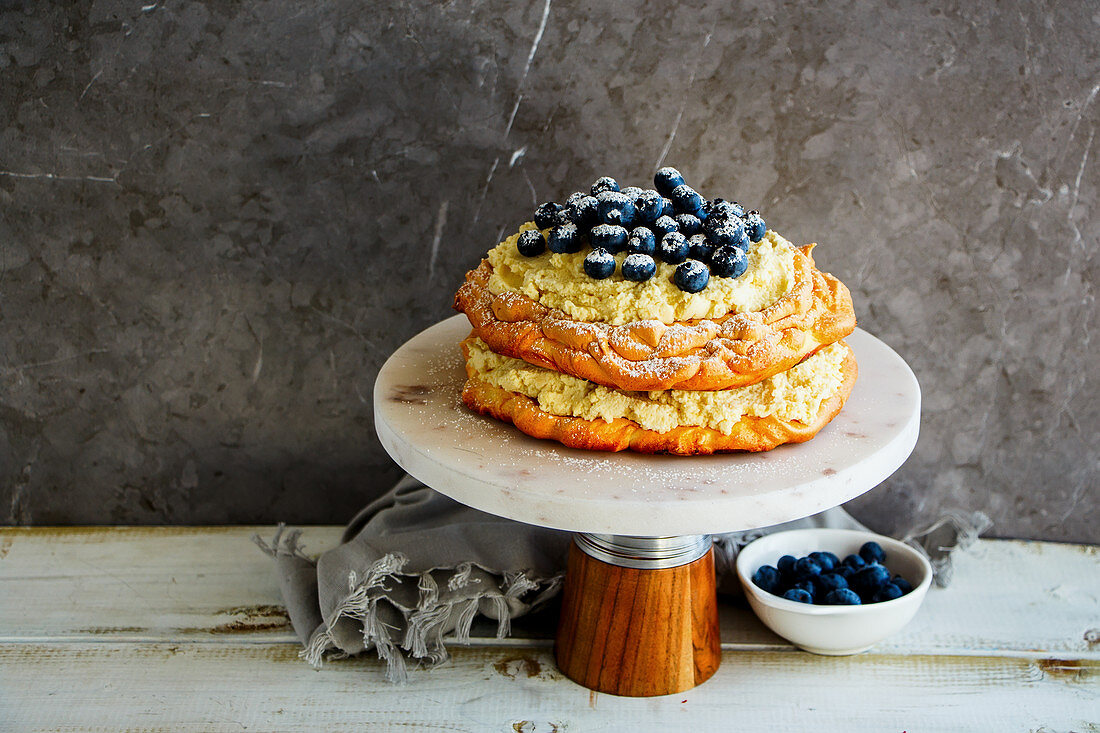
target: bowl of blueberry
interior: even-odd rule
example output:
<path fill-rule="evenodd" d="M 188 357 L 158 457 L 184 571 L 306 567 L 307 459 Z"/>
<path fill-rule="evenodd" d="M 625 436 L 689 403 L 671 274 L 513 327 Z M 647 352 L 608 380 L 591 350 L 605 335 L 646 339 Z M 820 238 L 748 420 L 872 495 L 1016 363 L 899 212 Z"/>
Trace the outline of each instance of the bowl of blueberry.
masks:
<path fill-rule="evenodd" d="M 894 539 L 858 530 L 814 528 L 771 533 L 742 548 L 736 560 L 736 571 L 753 611 L 769 629 L 808 652 L 829 655 L 843 655 L 861 652 L 900 630 L 915 616 L 932 581 L 932 568 L 927 558 L 915 549 Z"/>

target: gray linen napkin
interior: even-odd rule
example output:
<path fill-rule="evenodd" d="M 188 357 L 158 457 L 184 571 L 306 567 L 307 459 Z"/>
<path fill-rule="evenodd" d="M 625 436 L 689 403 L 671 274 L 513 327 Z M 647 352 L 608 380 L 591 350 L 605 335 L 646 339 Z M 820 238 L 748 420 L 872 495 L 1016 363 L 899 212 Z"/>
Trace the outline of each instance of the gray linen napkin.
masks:
<path fill-rule="evenodd" d="M 433 666 L 448 658 L 442 636 L 453 632 L 455 641 L 468 642 L 471 624 L 478 613 L 497 621 L 497 638 L 508 636 L 511 620 L 541 606 L 558 592 L 562 581 L 570 533 L 526 525 L 472 509 L 434 491 L 408 476 L 350 520 L 338 547 L 322 554 L 315 563 L 299 550 L 300 531 L 280 528 L 270 545 L 255 537 L 258 544 L 275 559 L 280 587 L 293 627 L 305 646 L 301 656 L 317 667 L 328 651 L 330 658 L 356 654 L 373 648 L 387 664 L 387 678 L 397 683 L 406 680 L 408 658 Z"/>
<path fill-rule="evenodd" d="M 497 638 L 508 636 L 511 620 L 539 608 L 559 592 L 571 533 L 524 524 L 471 509 L 406 476 L 384 495 L 367 506 L 346 527 L 340 545 L 312 560 L 300 550 L 300 531 L 280 526 L 270 544 L 255 536 L 256 543 L 273 558 L 280 587 L 293 627 L 305 647 L 300 655 L 316 667 L 326 658 L 338 658 L 374 649 L 386 665 L 386 678 L 393 682 L 405 682 L 409 660 L 434 667 L 448 658 L 443 636 L 451 633 L 455 642 L 467 643 L 473 621 L 479 613 L 497 622 Z M 945 585 L 950 576 L 950 553 L 970 545 L 991 523 L 982 513 L 951 513 L 931 526 L 902 538 L 931 557 L 938 584 Z M 866 528 L 839 507 L 812 516 L 776 526 L 714 536 L 715 561 L 719 593 L 741 594 L 733 565 L 738 551 L 749 542 L 770 532 L 806 527 Z"/>

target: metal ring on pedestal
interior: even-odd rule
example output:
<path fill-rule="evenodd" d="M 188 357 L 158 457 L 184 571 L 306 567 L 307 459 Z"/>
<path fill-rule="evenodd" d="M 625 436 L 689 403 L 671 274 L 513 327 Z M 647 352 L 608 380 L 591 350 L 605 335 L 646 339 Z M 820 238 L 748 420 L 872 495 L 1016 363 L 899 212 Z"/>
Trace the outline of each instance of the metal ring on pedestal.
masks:
<path fill-rule="evenodd" d="M 600 561 L 620 567 L 640 569 L 663 569 L 676 567 L 690 563 L 702 557 L 712 546 L 711 535 L 687 535 L 656 537 L 642 537 L 604 534 L 576 533 L 573 541 L 586 554 Z"/>

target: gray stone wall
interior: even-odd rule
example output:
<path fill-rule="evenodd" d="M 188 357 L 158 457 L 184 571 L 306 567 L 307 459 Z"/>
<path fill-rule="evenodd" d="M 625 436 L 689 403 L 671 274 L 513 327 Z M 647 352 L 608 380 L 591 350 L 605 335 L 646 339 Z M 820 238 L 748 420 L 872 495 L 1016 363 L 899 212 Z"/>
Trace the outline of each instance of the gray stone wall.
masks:
<path fill-rule="evenodd" d="M 850 285 L 861 325 L 907 358 L 925 390 L 921 440 L 909 463 L 853 507 L 858 516 L 887 530 L 930 518 L 951 507 L 986 511 L 999 535 L 1098 542 L 1097 278 L 1100 87 L 1100 14 L 1091 3 L 613 3 L 547 0 L 432 3 L 107 1 L 42 4 L 8 0 L 0 5 L 0 518 L 8 524 L 340 522 L 399 475 L 372 432 L 373 376 L 389 353 L 418 330 L 446 316 L 464 271 L 544 200 L 563 197 L 603 173 L 640 184 L 662 163 L 676 165 L 706 193 L 747 202 L 790 240 L 819 242 L 818 263 Z"/>

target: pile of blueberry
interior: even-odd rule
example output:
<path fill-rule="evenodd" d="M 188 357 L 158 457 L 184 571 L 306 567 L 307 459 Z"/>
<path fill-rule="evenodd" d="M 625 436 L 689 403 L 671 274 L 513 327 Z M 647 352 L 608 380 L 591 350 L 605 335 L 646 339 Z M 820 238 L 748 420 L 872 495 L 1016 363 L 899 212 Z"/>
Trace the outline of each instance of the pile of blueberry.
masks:
<path fill-rule="evenodd" d="M 785 555 L 779 559 L 776 566 L 764 565 L 753 574 L 751 582 L 767 592 L 797 602 L 825 605 L 857 605 L 892 600 L 912 591 L 912 585 L 899 575 L 892 575 L 884 565 L 886 553 L 878 543 L 872 541 L 863 544 L 858 553 L 849 555 L 842 560 L 831 552 L 817 551 L 800 558 Z"/>
<path fill-rule="evenodd" d="M 571 194 L 564 205 L 548 201 L 537 208 L 534 218 L 537 228 L 550 230 L 546 238 L 539 230 L 524 231 L 517 244 L 520 254 L 533 258 L 548 249 L 556 253 L 577 253 L 587 245 L 592 248 L 583 263 L 585 274 L 595 279 L 606 279 L 614 273 L 617 263 L 614 254 L 628 252 L 620 267 L 623 278 L 641 283 L 656 274 L 656 258 L 677 266 L 672 279 L 679 289 L 693 294 L 706 288 L 711 276 L 737 278 L 747 270 L 747 254 L 752 244 L 760 241 L 766 233 L 766 224 L 757 211 L 746 211 L 740 204 L 719 198 L 706 200 L 690 187 L 675 168 L 665 167 L 655 172 L 653 189 L 621 188 L 615 179 L 601 176 L 586 193 L 579 191 Z"/>

